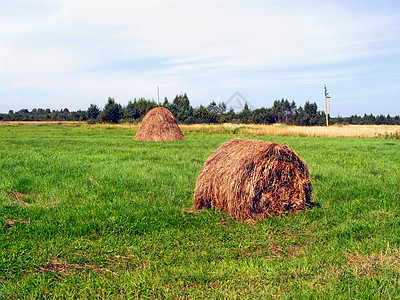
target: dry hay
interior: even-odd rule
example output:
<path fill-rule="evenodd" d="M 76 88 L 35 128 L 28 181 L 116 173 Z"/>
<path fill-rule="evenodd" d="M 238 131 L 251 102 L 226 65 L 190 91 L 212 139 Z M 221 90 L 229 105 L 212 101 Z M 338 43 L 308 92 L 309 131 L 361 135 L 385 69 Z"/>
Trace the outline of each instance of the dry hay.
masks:
<path fill-rule="evenodd" d="M 273 214 L 304 209 L 312 204 L 311 199 L 311 184 L 308 173 L 308 166 L 297 154 L 286 145 L 258 140 L 244 139 L 232 139 L 222 145 L 210 155 L 199 174 L 196 184 L 192 210 L 197 210 L 206 207 L 211 207 L 218 210 L 224 210 L 232 216 L 241 220 L 261 219 Z"/>
<path fill-rule="evenodd" d="M 137 132 L 134 139 L 139 141 L 163 141 L 186 140 L 180 129 L 172 113 L 167 109 L 163 107 L 156 107 L 151 110 L 145 115 Z"/>

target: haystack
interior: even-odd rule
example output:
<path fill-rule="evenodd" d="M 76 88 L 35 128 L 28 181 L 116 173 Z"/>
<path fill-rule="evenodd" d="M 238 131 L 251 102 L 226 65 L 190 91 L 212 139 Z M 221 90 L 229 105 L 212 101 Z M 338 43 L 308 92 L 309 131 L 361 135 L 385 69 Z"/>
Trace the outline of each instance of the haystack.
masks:
<path fill-rule="evenodd" d="M 145 115 L 137 132 L 134 139 L 144 141 L 163 141 L 186 140 L 182 133 L 172 113 L 167 109 L 163 107 L 157 107 L 152 109 Z"/>
<path fill-rule="evenodd" d="M 244 139 L 232 139 L 222 145 L 210 155 L 199 174 L 196 184 L 192 211 L 206 207 L 211 207 L 218 210 L 224 210 L 232 216 L 239 219 L 261 219 L 273 214 L 304 209 L 311 205 L 311 184 L 306 163 L 292 150 L 286 145 L 258 140 Z"/>

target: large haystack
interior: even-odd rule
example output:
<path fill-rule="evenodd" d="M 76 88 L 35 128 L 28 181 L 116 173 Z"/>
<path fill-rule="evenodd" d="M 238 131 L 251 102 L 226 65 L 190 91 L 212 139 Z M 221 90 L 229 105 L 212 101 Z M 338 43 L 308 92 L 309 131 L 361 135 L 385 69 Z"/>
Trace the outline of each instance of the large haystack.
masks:
<path fill-rule="evenodd" d="M 244 220 L 249 219 L 261 219 L 273 214 L 304 209 L 311 205 L 311 184 L 308 173 L 308 167 L 298 155 L 286 145 L 258 140 L 244 139 L 232 139 L 222 145 L 210 155 L 199 174 L 195 189 L 194 197 L 193 210 L 210 207 L 218 210 L 222 209 L 234 217 Z"/>
<path fill-rule="evenodd" d="M 144 141 L 163 141 L 186 140 L 182 133 L 172 113 L 167 109 L 163 107 L 157 107 L 152 109 L 145 115 L 137 132 L 134 139 Z"/>

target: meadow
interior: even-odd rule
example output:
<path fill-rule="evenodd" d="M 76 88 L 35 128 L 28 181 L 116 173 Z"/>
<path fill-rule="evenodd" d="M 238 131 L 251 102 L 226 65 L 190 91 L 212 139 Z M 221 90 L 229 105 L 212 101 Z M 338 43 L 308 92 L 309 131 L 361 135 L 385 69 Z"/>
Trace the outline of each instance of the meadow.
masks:
<path fill-rule="evenodd" d="M 71 299 L 266 299 L 277 297 L 284 299 L 378 299 L 400 298 L 400 142 L 396 137 L 399 133 L 375 134 L 373 138 L 316 137 L 306 134 L 268 134 L 264 132 L 252 133 L 240 126 L 215 130 L 202 126 L 182 127 L 187 140 L 171 142 L 134 142 L 135 126 L 88 125 L 76 123 L 71 125 L 57 124 L 23 126 L 10 124 L 0 126 L 0 299 Z M 315 206 L 307 211 L 274 216 L 258 222 L 242 222 L 231 218 L 224 212 L 207 209 L 194 213 L 186 212 L 191 205 L 197 175 L 208 156 L 224 142 L 235 137 L 254 138 L 286 144 L 298 153 L 309 165 Z"/>

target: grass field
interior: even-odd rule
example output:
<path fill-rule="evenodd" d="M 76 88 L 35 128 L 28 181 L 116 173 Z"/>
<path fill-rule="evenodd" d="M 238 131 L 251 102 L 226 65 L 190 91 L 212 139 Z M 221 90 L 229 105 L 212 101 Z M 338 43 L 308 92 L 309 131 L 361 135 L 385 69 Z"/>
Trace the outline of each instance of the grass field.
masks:
<path fill-rule="evenodd" d="M 75 125 L 67 126 L 54 124 L 47 126 L 0 126 L 0 299 L 82 298 L 129 299 L 265 299 L 276 297 L 287 299 L 301 298 L 358 299 L 400 298 L 400 140 L 384 139 L 250 135 L 240 130 L 231 130 L 224 134 L 184 130 L 187 140 L 174 142 L 138 142 L 133 140 L 135 132 L 128 127 Z M 287 144 L 309 164 L 313 187 L 313 200 L 317 205 L 310 210 L 290 215 L 275 216 L 253 224 L 233 220 L 223 212 L 204 210 L 197 213 L 184 212 L 191 204 L 197 175 L 208 156 L 225 141 L 237 136 L 255 138 Z"/>

